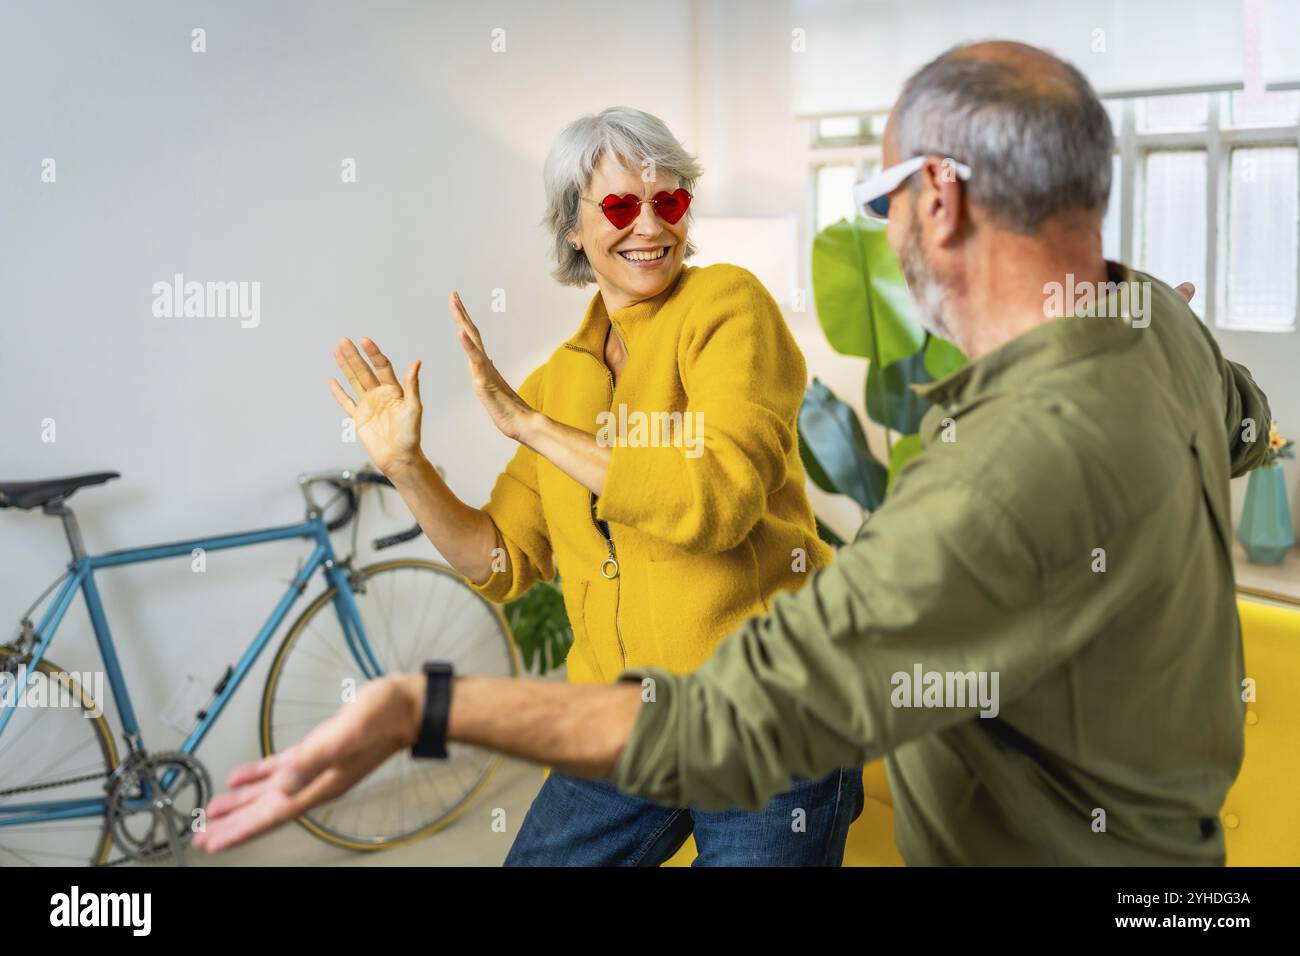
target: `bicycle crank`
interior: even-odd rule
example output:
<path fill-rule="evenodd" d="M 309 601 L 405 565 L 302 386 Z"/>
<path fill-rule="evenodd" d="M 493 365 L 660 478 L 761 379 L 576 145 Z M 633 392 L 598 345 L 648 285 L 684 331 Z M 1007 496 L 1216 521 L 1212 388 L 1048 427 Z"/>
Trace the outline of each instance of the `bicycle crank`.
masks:
<path fill-rule="evenodd" d="M 111 865 L 133 860 L 139 862 L 157 862 L 170 855 L 180 867 L 185 865 L 183 851 L 201 819 L 201 812 L 213 794 L 207 769 L 196 758 L 182 752 L 142 753 L 137 752 L 126 759 L 114 772 L 108 783 L 107 817 L 113 840 L 126 856 L 112 861 Z"/>

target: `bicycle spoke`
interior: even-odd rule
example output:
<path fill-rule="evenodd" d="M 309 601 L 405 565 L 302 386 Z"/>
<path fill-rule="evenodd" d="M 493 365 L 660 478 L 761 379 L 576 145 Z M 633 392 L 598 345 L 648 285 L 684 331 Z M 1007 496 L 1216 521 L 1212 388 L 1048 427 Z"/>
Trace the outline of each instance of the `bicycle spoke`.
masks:
<path fill-rule="evenodd" d="M 424 628 L 432 602 L 435 593 L 441 590 L 440 586 L 442 582 L 435 582 L 435 586 L 429 587 L 424 609 L 421 616 L 420 623 L 417 627 L 416 633 L 426 633 Z"/>
<path fill-rule="evenodd" d="M 348 667 L 355 667 L 355 661 L 343 653 L 344 649 L 346 645 L 334 639 L 326 639 L 312 628 L 308 628 L 321 639 L 321 641 L 327 650 L 331 652 L 336 662 Z M 343 635 L 340 630 L 340 637 Z"/>
<path fill-rule="evenodd" d="M 43 776 L 51 772 L 54 768 L 70 758 L 75 754 L 79 754 L 89 746 L 95 746 L 96 742 L 94 739 L 85 742 L 53 763 L 48 764 L 14 788 L 6 787 L 2 789 L 14 789 L 33 786 L 38 782 L 45 783 L 58 782 L 51 780 L 42 780 Z M 103 766 L 102 759 L 85 766 L 62 771 L 64 778 L 82 776 L 91 771 Z M 25 732 L 30 733 L 30 728 Z"/>
<path fill-rule="evenodd" d="M 507 676 L 516 672 L 509 634 L 496 610 L 454 574 L 424 562 L 412 561 L 360 572 L 361 582 L 355 589 L 355 604 L 361 628 L 384 673 L 413 672 L 424 659 L 451 660 L 459 672 Z M 349 792 L 308 814 L 314 831 L 350 845 L 381 846 L 436 828 L 457 812 L 479 788 L 499 759 L 485 750 L 455 746 L 449 760 L 430 765 L 414 761 L 406 754 L 396 755 Z M 347 646 L 343 627 L 332 601 L 320 605 L 289 636 L 273 673 L 268 730 L 273 747 L 280 750 L 297 742 L 340 707 L 339 690 L 342 680 L 361 678 Z"/>
<path fill-rule="evenodd" d="M 307 659 L 312 660 L 323 665 L 334 666 L 341 664 L 345 666 L 352 666 L 353 662 L 344 659 L 342 655 L 335 650 L 334 659 L 330 660 L 308 651 L 303 647 L 295 648 L 295 653 L 300 654 Z M 335 649 L 335 645 L 331 642 L 326 645 L 332 649 Z"/>

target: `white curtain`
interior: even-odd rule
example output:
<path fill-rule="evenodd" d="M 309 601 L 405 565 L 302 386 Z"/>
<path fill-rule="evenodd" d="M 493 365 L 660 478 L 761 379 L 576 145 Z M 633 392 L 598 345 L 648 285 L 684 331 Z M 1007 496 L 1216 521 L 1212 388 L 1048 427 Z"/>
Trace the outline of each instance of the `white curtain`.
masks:
<path fill-rule="evenodd" d="M 1267 0 L 1263 13 L 1263 22 L 1260 29 L 1263 66 L 1263 79 L 1269 89 L 1300 89 L 1300 0 Z"/>
<path fill-rule="evenodd" d="M 795 112 L 805 116 L 885 110 L 891 105 L 908 76 L 938 54 L 959 43 L 992 38 L 1019 40 L 1051 51 L 1077 65 L 1102 95 L 1240 88 L 1243 81 L 1243 0 L 938 0 L 790 0 L 790 12 L 792 32 Z M 1275 73 L 1300 73 L 1300 58 L 1285 52 L 1297 43 L 1300 0 L 1269 0 L 1269 12 L 1289 34 L 1279 37 L 1273 24 L 1262 32 L 1274 48 Z"/>

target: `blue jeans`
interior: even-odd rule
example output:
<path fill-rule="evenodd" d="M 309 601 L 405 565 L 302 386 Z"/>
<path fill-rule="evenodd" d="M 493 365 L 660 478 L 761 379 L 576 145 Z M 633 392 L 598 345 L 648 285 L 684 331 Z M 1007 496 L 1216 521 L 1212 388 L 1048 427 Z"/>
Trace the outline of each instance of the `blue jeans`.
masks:
<path fill-rule="evenodd" d="M 606 781 L 582 779 L 551 772 L 535 799 L 503 865 L 507 866 L 658 866 L 674 854 L 694 831 L 698 855 L 693 865 L 720 866 L 840 866 L 850 823 L 860 815 L 864 802 L 861 767 L 837 770 L 817 781 L 796 780 L 791 789 L 773 799 L 764 810 L 754 813 L 735 810 L 712 812 L 662 806 L 622 793 Z"/>

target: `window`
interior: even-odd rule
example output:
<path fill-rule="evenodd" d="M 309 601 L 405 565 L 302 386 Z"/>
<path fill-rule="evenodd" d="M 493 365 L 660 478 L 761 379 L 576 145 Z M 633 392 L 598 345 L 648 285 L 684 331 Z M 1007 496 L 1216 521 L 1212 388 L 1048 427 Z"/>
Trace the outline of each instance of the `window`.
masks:
<path fill-rule="evenodd" d="M 858 116 L 830 117 L 818 120 L 817 135 L 820 141 L 849 140 L 855 140 L 863 137 L 863 118 Z"/>
<path fill-rule="evenodd" d="M 1118 244 L 1119 258 L 1170 283 L 1189 280 L 1198 286 L 1192 309 L 1220 329 L 1291 333 L 1297 328 L 1297 278 L 1300 273 L 1300 92 L 1241 92 L 1185 94 L 1108 101 L 1106 105 L 1117 130 L 1119 191 L 1114 190 L 1103 233 L 1108 257 Z"/>
<path fill-rule="evenodd" d="M 822 117 L 814 122 L 814 135 L 815 145 L 819 147 L 864 145 L 879 144 L 883 135 L 887 114 L 858 115 Z"/>
<path fill-rule="evenodd" d="M 1112 158 L 1112 178 L 1106 215 L 1102 226 L 1103 255 L 1110 260 L 1121 260 L 1121 236 L 1122 180 L 1120 159 L 1118 155 Z"/>
<path fill-rule="evenodd" d="M 1140 243 L 1136 260 L 1139 268 L 1171 284 L 1190 280 L 1197 290 L 1190 306 L 1199 314 L 1204 314 L 1206 263 L 1205 247 L 1207 204 L 1207 159 L 1205 151 L 1189 150 L 1151 151 L 1145 155 L 1142 171 L 1143 203 L 1141 213 Z"/>
<path fill-rule="evenodd" d="M 1259 93 L 1235 92 L 1231 93 L 1231 125 L 1235 127 L 1268 126 L 1293 126 L 1300 122 L 1300 90 L 1290 92 Z"/>
<path fill-rule="evenodd" d="M 1191 280 L 1197 287 L 1191 308 L 1206 321 L 1224 329 L 1269 332 L 1295 332 L 1300 299 L 1300 92 L 1239 91 L 1228 93 L 1194 93 L 1107 100 L 1103 102 L 1115 128 L 1117 144 L 1109 206 L 1102 228 L 1103 253 L 1109 258 L 1133 264 L 1171 284 Z M 811 215 L 817 231 L 853 214 L 852 185 L 879 168 L 885 114 L 818 118 L 812 124 L 810 159 L 813 171 Z"/>
<path fill-rule="evenodd" d="M 857 165 L 848 163 L 825 164 L 818 168 L 816 179 L 816 228 L 818 232 L 841 219 L 852 219 L 856 214 L 853 201 L 853 186 L 860 178 Z"/>
<path fill-rule="evenodd" d="M 812 220 L 817 233 L 841 219 L 852 219 L 857 213 L 853 204 L 853 185 L 880 168 L 881 145 L 887 114 L 878 113 L 865 115 L 817 118 L 812 124 L 812 141 L 810 155 L 813 168 Z"/>
<path fill-rule="evenodd" d="M 1232 150 L 1230 163 L 1227 258 L 1226 323 L 1230 327 L 1283 331 L 1296 326 L 1297 195 L 1299 191 L 1297 147 L 1286 147 L 1245 147 Z"/>
<path fill-rule="evenodd" d="M 1209 94 L 1183 94 L 1144 98 L 1137 101 L 1137 128 L 1142 132 L 1198 130 L 1206 128 L 1209 118 Z"/>

